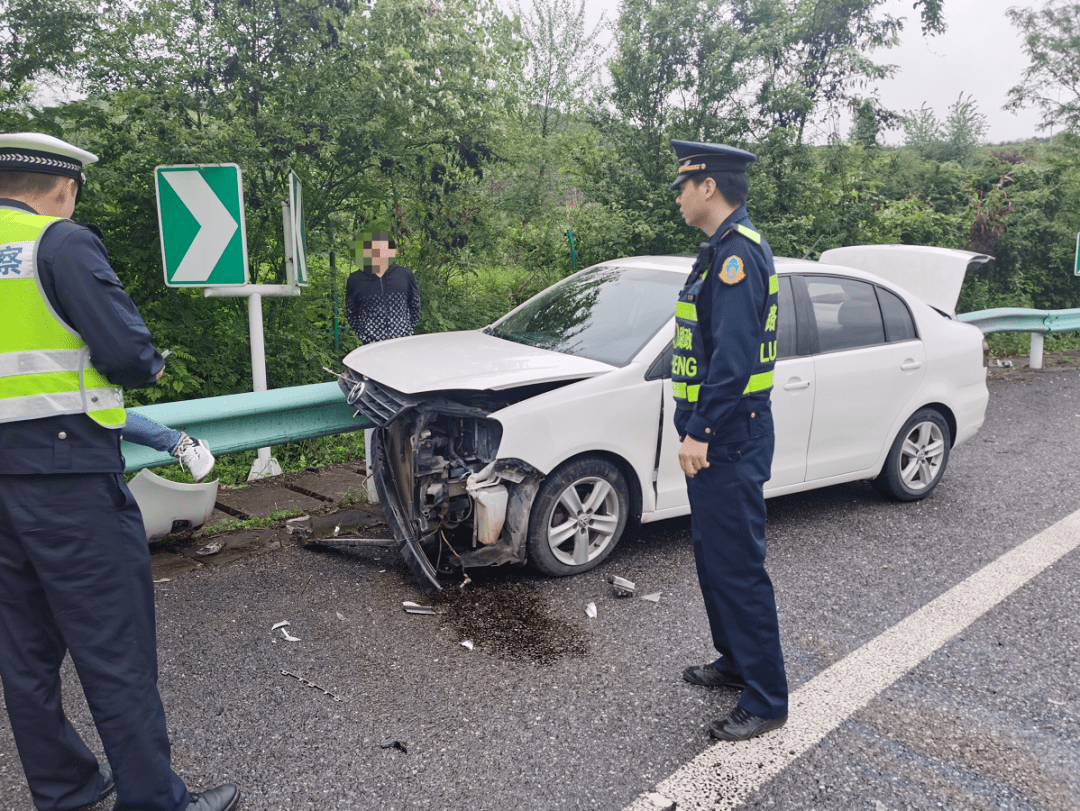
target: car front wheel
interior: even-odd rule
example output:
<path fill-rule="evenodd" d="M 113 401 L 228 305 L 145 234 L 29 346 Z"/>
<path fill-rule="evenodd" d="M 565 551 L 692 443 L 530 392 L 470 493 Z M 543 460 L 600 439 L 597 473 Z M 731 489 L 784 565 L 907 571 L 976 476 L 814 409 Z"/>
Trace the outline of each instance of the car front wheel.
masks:
<path fill-rule="evenodd" d="M 564 576 L 588 571 L 603 561 L 614 549 L 626 525 L 630 503 L 628 486 L 619 468 L 608 460 L 598 456 L 589 456 L 574 460 L 557 469 L 544 480 L 534 501 L 530 516 L 527 549 L 529 561 L 535 569 L 550 576 Z"/>
<path fill-rule="evenodd" d="M 883 494 L 900 501 L 914 501 L 925 497 L 936 487 L 945 472 L 950 455 L 951 435 L 948 423 L 936 409 L 926 408 L 918 411 L 908 420 L 895 439 L 880 474 L 873 482 L 874 487 Z"/>

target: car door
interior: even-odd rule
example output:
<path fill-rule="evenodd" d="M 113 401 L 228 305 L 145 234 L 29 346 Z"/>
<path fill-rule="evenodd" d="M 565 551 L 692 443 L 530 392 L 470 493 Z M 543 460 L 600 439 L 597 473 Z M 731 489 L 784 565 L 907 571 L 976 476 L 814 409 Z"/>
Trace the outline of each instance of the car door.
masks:
<path fill-rule="evenodd" d="M 925 352 L 906 305 L 898 295 L 868 282 L 843 276 L 803 275 L 794 278 L 796 296 L 805 296 L 816 332 L 816 351 L 814 355 L 815 402 L 806 461 L 806 482 L 873 469 L 890 440 L 892 428 L 915 394 L 925 374 Z"/>
<path fill-rule="evenodd" d="M 808 315 L 797 311 L 790 276 L 783 275 L 779 277 L 778 306 L 778 350 L 774 373 L 774 384 L 771 396 L 776 436 L 776 440 L 770 480 L 765 485 L 766 490 L 803 483 L 806 470 L 807 452 L 816 396 L 815 366 L 807 329 L 799 330 L 799 324 L 807 322 Z"/>
<path fill-rule="evenodd" d="M 805 470 L 807 449 L 814 405 L 814 361 L 810 354 L 810 344 L 805 335 L 800 342 L 791 283 L 785 275 L 779 278 L 778 322 L 777 326 L 778 358 L 774 373 L 774 387 L 771 395 L 776 433 L 776 443 L 771 478 L 766 488 L 802 483 Z M 688 505 L 684 475 L 678 463 L 678 452 L 681 442 L 674 427 L 673 417 L 675 405 L 670 380 L 671 350 L 668 346 L 649 371 L 657 376 L 663 376 L 663 412 L 658 453 L 656 483 L 657 510 Z"/>

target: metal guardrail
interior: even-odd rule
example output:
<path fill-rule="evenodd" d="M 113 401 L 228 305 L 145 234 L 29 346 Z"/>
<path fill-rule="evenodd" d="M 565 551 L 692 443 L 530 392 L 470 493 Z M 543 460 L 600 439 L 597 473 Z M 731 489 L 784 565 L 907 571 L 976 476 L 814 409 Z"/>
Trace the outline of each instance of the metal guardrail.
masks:
<path fill-rule="evenodd" d="M 184 430 L 191 436 L 207 440 L 216 455 L 373 427 L 364 416 L 354 416 L 355 409 L 346 402 L 336 381 L 318 384 L 137 407 L 131 410 L 170 427 Z M 1080 331 L 1080 310 L 1037 310 L 1018 308 L 997 308 L 960 314 L 957 319 L 977 326 L 984 334 L 999 332 L 1027 332 L 1031 334 L 1030 369 L 1042 369 L 1043 334 Z M 144 468 L 175 463 L 173 456 L 124 441 L 122 448 L 128 473 Z"/>
<path fill-rule="evenodd" d="M 1060 333 L 1080 330 L 1080 309 L 1060 310 L 1041 310 L 1018 308 L 996 308 L 959 314 L 957 319 L 977 326 L 984 334 L 1000 332 L 1029 332 L 1031 337 L 1029 360 L 1029 369 L 1041 369 L 1043 358 L 1043 336 L 1047 333 Z"/>
<path fill-rule="evenodd" d="M 170 427 L 186 431 L 191 436 L 207 440 L 214 454 L 222 454 L 372 427 L 372 423 L 363 416 L 354 416 L 355 409 L 347 403 L 337 382 L 318 384 L 136 407 L 131 410 Z M 124 441 L 122 448 L 128 473 L 144 468 L 175 463 L 175 459 L 166 453 Z"/>

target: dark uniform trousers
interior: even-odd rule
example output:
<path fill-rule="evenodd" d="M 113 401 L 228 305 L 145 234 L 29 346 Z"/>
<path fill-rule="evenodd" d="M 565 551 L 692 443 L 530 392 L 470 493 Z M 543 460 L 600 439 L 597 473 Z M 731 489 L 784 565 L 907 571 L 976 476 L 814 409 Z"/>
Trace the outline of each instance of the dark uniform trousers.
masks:
<path fill-rule="evenodd" d="M 114 811 L 179 811 L 191 802 L 190 794 L 170 766 L 170 749 L 163 708 L 158 691 L 154 599 L 149 552 L 138 507 L 119 473 L 75 473 L 71 474 L 0 475 L 0 676 L 14 736 L 36 806 L 41 811 L 68 811 L 96 801 L 101 788 L 97 761 L 63 713 L 59 669 L 66 652 L 70 652 L 107 758 L 114 770 L 118 794 Z"/>
<path fill-rule="evenodd" d="M 766 509 L 762 486 L 770 478 L 774 444 L 774 433 L 770 401 L 757 398 L 743 398 L 730 420 L 738 424 L 720 430 L 708 449 L 709 467 L 699 470 L 693 478 L 687 477 L 693 544 L 699 579 L 715 648 L 723 657 L 716 666 L 738 673 L 747 683 L 737 705 L 758 717 L 775 718 L 788 713 L 788 693 L 772 583 L 765 569 L 766 545 Z M 738 439 L 725 443 L 725 434 Z"/>

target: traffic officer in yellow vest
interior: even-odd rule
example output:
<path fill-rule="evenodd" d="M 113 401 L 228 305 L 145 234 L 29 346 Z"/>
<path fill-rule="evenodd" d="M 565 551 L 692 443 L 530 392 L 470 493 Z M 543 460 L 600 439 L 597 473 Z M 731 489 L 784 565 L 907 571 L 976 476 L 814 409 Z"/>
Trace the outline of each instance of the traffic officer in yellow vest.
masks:
<path fill-rule="evenodd" d="M 748 188 L 746 167 L 756 156 L 728 146 L 674 140 L 671 144 L 679 160 L 678 176 L 671 186 L 686 223 L 707 235 L 677 303 L 673 361 L 676 429 L 683 440 L 678 457 L 687 482 L 692 514 L 692 537 L 700 585 L 718 658 L 709 664 L 685 668 L 684 679 L 698 685 L 742 689 L 735 710 L 709 727 L 712 737 L 734 741 L 749 739 L 782 726 L 787 720 L 788 696 L 773 588 L 764 566 L 766 553 L 764 484 L 770 477 L 774 440 L 770 398 L 775 357 L 778 287 L 770 246 L 754 228 L 744 207 Z"/>
<path fill-rule="evenodd" d="M 139 510 L 124 482 L 119 436 L 125 420 L 121 388 L 154 385 L 165 365 L 139 313 L 113 271 L 97 231 L 70 221 L 84 182 L 83 167 L 98 160 L 93 154 L 53 137 L 36 133 L 0 134 L 0 672 L 6 709 L 35 806 L 40 811 L 70 811 L 95 803 L 116 788 L 115 811 L 222 811 L 235 807 L 240 795 L 232 784 L 193 796 L 172 769 L 164 711 L 158 692 L 154 602 L 149 553 Z M 108 762 L 100 764 L 66 718 L 61 701 L 60 666 L 67 652 L 74 662 Z"/>

